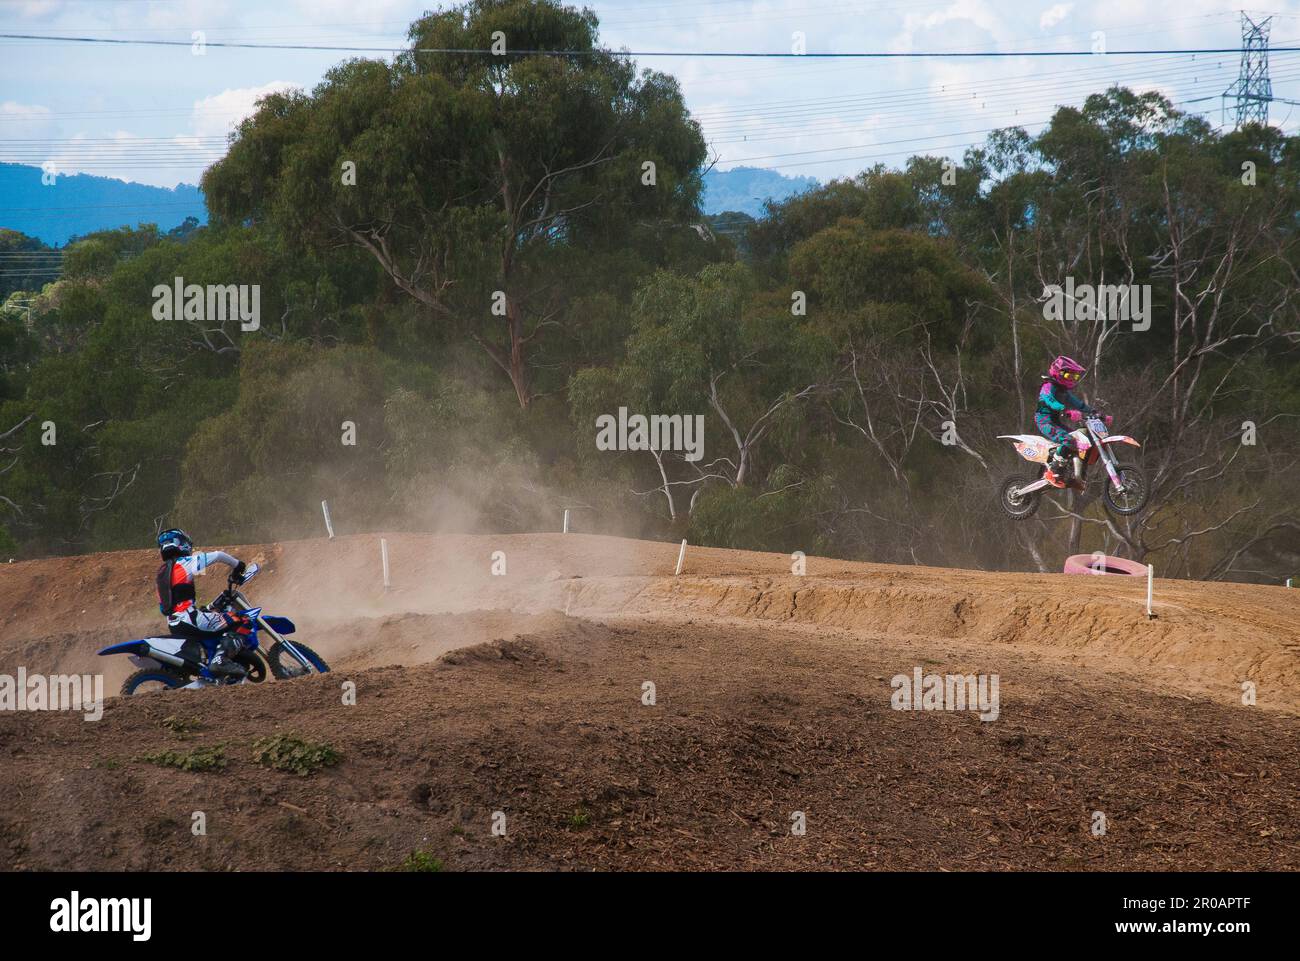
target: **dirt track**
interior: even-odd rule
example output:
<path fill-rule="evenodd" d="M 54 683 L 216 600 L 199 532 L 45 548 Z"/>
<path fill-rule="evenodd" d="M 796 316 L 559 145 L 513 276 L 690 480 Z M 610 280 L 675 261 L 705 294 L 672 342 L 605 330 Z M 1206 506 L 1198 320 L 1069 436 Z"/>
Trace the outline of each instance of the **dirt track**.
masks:
<path fill-rule="evenodd" d="M 387 868 L 418 847 L 455 868 L 1300 868 L 1300 593 L 1266 587 L 1157 581 L 1155 622 L 1144 618 L 1144 585 L 1113 578 L 1007 575 L 808 559 L 806 577 L 793 577 L 787 556 L 692 548 L 682 577 L 672 578 L 677 546 L 580 535 L 461 537 L 390 535 L 394 589 L 383 593 L 376 536 L 237 549 L 268 564 L 249 592 L 270 611 L 289 614 L 335 669 L 330 676 L 219 691 L 181 692 L 110 701 L 98 724 L 73 715 L 0 713 L 0 868 Z M 0 566 L 0 673 L 105 671 L 110 694 L 130 668 L 124 658 L 96 659 L 99 645 L 157 630 L 150 551 Z M 1000 717 L 988 723 L 969 712 L 890 710 L 891 677 L 923 672 L 999 675 Z M 248 759 L 253 738 L 277 730 L 328 742 L 344 754 L 341 765 L 304 779 L 257 767 Z M 217 773 L 182 773 L 133 760 L 145 752 L 225 743 L 231 766 Z M 199 730 L 182 738 L 162 726 L 173 715 L 198 721 Z M 208 836 L 190 835 L 193 811 L 207 812 Z M 791 812 L 807 812 L 807 835 L 791 835 Z M 1105 838 L 1088 832 L 1094 810 L 1109 819 Z M 507 575 L 490 577 L 491 553 L 505 552 Z M 342 681 L 357 682 L 357 706 L 341 704 Z M 1242 682 L 1257 685 L 1257 706 L 1241 705 Z M 491 835 L 492 812 L 506 812 L 506 836 Z M 654 682 L 658 703 L 642 704 L 643 682 Z M 201 598 L 220 588 L 201 580 Z"/>

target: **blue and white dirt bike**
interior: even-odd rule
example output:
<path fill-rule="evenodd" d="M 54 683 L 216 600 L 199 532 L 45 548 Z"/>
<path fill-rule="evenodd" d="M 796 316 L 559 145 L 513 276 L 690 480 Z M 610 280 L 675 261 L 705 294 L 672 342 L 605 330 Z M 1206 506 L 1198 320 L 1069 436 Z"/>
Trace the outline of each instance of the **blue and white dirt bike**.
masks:
<path fill-rule="evenodd" d="M 99 651 L 99 655 L 126 654 L 138 669 L 124 681 L 120 693 L 126 697 L 140 691 L 181 688 L 197 688 L 237 683 L 261 683 L 269 675 L 279 680 L 330 671 L 325 661 L 304 643 L 288 641 L 286 636 L 295 632 L 295 625 L 288 618 L 262 614 L 262 608 L 252 607 L 239 589 L 260 571 L 258 564 L 250 564 L 238 585 L 233 576 L 228 579 L 227 588 L 210 606 L 212 610 L 238 613 L 247 618 L 248 633 L 238 634 L 242 648 L 230 658 L 242 670 L 219 678 L 213 676 L 206 667 L 216 652 L 217 638 L 198 638 L 173 635 L 151 637 L 119 643 Z M 270 648 L 262 651 L 259 635 L 263 631 L 274 640 Z"/>

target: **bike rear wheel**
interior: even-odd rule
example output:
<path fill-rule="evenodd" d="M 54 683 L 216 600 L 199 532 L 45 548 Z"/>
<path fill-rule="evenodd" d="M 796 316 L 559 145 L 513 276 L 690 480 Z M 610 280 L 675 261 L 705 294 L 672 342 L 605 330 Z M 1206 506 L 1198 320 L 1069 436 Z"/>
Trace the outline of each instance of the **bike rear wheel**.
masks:
<path fill-rule="evenodd" d="M 158 690 L 166 690 L 179 688 L 188 683 L 188 679 L 170 671 L 155 668 L 139 670 L 128 676 L 124 681 L 121 688 L 121 695 L 126 696 Z"/>
<path fill-rule="evenodd" d="M 1039 477 L 1014 474 L 1005 477 L 1000 484 L 998 490 L 998 498 L 999 506 L 1006 515 L 1019 521 L 1031 517 L 1038 509 L 1041 491 L 1037 491 L 1024 495 L 1016 495 L 1018 490 L 1036 481 Z"/>

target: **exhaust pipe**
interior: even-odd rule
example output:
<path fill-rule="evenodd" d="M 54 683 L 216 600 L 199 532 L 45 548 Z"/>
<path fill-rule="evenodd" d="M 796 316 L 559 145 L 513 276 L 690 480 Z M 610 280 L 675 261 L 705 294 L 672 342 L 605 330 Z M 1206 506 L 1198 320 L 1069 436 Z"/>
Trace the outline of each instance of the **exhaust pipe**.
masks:
<path fill-rule="evenodd" d="M 155 649 L 149 645 L 147 656 L 171 665 L 178 667 L 183 667 L 192 666 L 184 659 L 172 654 Z"/>

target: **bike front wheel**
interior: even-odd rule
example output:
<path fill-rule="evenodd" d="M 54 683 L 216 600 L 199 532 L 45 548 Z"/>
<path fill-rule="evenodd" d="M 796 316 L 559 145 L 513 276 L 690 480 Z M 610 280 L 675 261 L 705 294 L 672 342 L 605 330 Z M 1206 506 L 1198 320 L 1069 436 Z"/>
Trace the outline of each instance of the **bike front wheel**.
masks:
<path fill-rule="evenodd" d="M 1123 489 L 1118 491 L 1115 484 L 1107 478 L 1103 498 L 1108 509 L 1121 516 L 1128 516 L 1140 512 L 1147 503 L 1149 491 L 1144 473 L 1137 467 L 1130 465 L 1117 465 L 1116 474 Z"/>
<path fill-rule="evenodd" d="M 310 673 L 329 673 L 329 668 L 323 658 L 305 644 L 295 641 L 291 642 L 294 649 L 300 653 L 305 660 L 309 662 L 309 666 L 304 666 L 288 649 L 283 641 L 278 641 L 267 651 L 266 658 L 274 678 L 284 680 L 303 676 Z"/>

